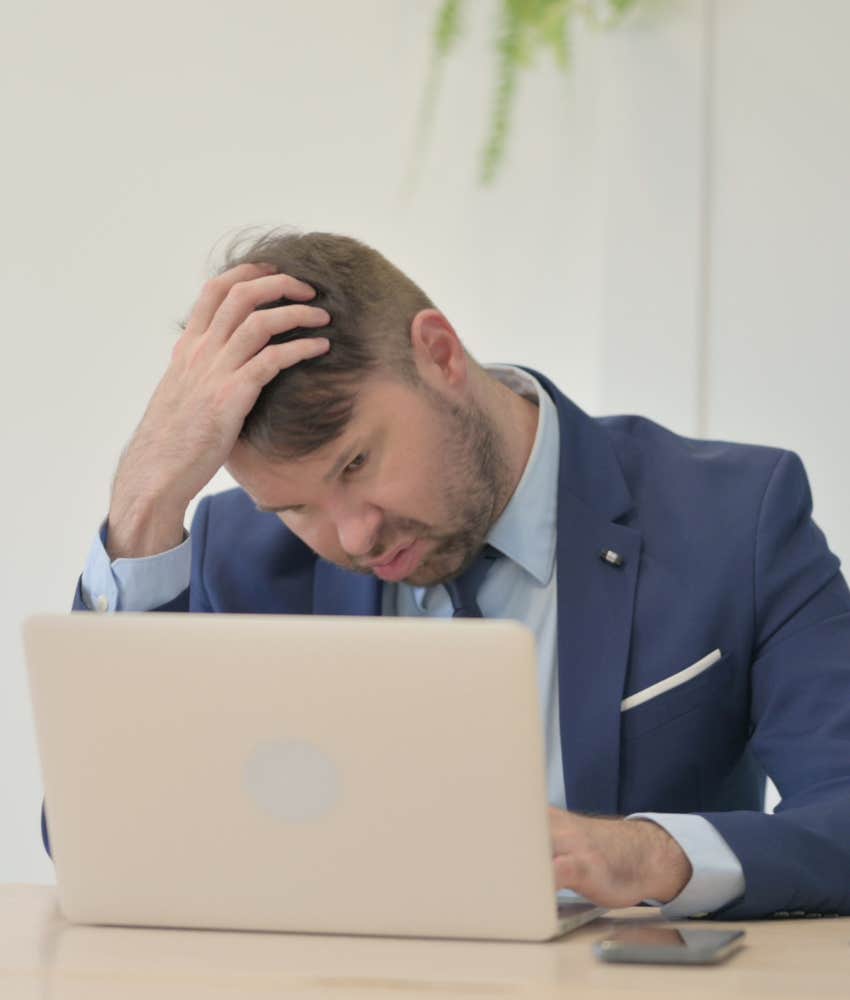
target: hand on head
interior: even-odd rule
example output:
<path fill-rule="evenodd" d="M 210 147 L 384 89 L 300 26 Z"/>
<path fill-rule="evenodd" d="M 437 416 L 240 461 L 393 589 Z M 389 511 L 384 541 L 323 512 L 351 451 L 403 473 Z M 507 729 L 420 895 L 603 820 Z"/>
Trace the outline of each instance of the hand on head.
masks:
<path fill-rule="evenodd" d="M 108 550 L 111 558 L 153 555 L 180 543 L 187 505 L 225 463 L 246 418 L 264 386 L 283 370 L 329 351 L 329 340 L 314 335 L 271 344 L 273 337 L 306 327 L 319 328 L 331 322 L 327 311 L 306 304 L 317 294 L 312 287 L 288 275 L 275 273 L 271 265 L 241 264 L 206 282 L 173 352 L 169 366 L 154 393 L 141 422 L 122 457 L 114 481 L 109 517 Z M 293 302 L 276 308 L 262 308 L 284 297 Z"/>

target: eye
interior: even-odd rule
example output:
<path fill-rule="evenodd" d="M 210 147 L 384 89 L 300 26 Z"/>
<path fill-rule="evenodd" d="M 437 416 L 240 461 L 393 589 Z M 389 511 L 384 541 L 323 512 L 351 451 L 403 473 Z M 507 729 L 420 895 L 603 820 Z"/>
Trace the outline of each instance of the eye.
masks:
<path fill-rule="evenodd" d="M 344 471 L 347 474 L 354 472 L 363 467 L 367 459 L 367 453 L 360 453 L 347 465 Z"/>

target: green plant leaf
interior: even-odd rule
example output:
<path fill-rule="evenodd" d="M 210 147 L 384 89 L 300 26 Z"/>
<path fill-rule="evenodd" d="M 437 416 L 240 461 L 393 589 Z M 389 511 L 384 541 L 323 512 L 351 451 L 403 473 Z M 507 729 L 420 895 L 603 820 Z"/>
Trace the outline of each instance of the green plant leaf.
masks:
<path fill-rule="evenodd" d="M 520 65 L 520 53 L 522 45 L 522 22 L 515 9 L 521 5 L 522 0 L 506 0 L 502 13 L 502 23 L 497 45 L 498 57 L 498 80 L 491 113 L 489 134 L 482 154 L 481 179 L 484 184 L 491 183 L 503 158 L 516 89 L 516 82 Z"/>
<path fill-rule="evenodd" d="M 632 8 L 636 6 L 637 0 L 608 0 L 612 9 L 616 14 L 621 15 L 627 13 Z"/>
<path fill-rule="evenodd" d="M 435 50 L 441 56 L 447 55 L 454 46 L 461 35 L 462 30 L 461 13 L 464 0 L 445 0 L 437 14 L 434 36 Z"/>
<path fill-rule="evenodd" d="M 496 36 L 496 83 L 489 120 L 489 128 L 482 152 L 480 178 L 483 184 L 491 183 L 504 159 L 521 71 L 532 66 L 539 52 L 549 49 L 558 67 L 566 72 L 570 64 L 569 42 L 572 23 L 575 17 L 582 16 L 596 26 L 612 27 L 638 6 L 650 4 L 651 0 L 501 0 L 498 32 Z M 434 29 L 434 46 L 425 97 L 420 113 L 420 149 L 429 131 L 445 57 L 455 46 L 462 33 L 462 8 L 465 0 L 444 0 L 437 13 Z"/>

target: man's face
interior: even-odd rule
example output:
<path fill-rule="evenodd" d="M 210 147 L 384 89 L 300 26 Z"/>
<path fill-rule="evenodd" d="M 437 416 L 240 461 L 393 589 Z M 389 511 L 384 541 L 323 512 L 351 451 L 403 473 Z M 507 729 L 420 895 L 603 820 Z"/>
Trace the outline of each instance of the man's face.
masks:
<path fill-rule="evenodd" d="M 458 404 L 425 385 L 415 386 L 388 379 L 373 379 L 361 389 L 352 419 L 340 438 L 305 458 L 286 461 L 270 459 L 242 440 L 237 443 L 225 467 L 261 509 L 275 510 L 285 525 L 318 555 L 346 569 L 373 574 L 386 581 L 428 586 L 454 577 L 474 559 L 506 498 L 508 472 L 502 444 L 492 423 L 474 404 Z"/>

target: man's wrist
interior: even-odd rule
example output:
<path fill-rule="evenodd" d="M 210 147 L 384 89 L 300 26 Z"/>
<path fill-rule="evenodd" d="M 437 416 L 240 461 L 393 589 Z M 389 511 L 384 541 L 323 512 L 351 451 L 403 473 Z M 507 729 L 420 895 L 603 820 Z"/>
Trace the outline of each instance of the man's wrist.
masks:
<path fill-rule="evenodd" d="M 184 537 L 185 506 L 166 502 L 158 498 L 139 495 L 126 502 L 119 496 L 114 496 L 108 516 L 106 547 L 111 560 L 122 558 L 140 558 L 159 554 L 180 545 Z"/>
<path fill-rule="evenodd" d="M 644 899 L 656 900 L 662 903 L 667 903 L 676 898 L 688 884 L 693 874 L 692 866 L 687 856 L 676 840 L 661 826 L 648 819 L 642 818 L 628 821 L 641 828 L 641 835 L 646 841 L 644 850 L 645 873 L 644 878 L 645 886 Z"/>

